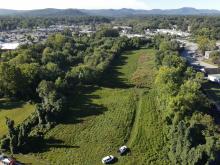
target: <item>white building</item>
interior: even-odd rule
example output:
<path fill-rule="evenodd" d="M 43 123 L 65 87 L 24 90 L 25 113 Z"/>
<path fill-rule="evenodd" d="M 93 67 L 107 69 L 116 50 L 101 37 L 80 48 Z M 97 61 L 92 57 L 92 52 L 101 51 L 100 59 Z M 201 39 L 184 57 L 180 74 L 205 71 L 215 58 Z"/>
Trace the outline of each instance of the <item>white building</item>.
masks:
<path fill-rule="evenodd" d="M 161 34 L 165 34 L 174 35 L 182 37 L 186 37 L 190 36 L 190 33 L 185 32 L 176 30 L 174 29 L 158 29 L 157 28 L 156 33 Z"/>
<path fill-rule="evenodd" d="M 20 43 L 14 42 L 16 43 L 4 43 L 0 44 L 0 49 L 5 50 L 13 50 L 17 48 L 18 48 L 19 44 Z"/>
<path fill-rule="evenodd" d="M 208 75 L 208 80 L 212 82 L 220 83 L 220 74 L 212 74 Z"/>
<path fill-rule="evenodd" d="M 214 51 L 205 51 L 205 56 L 204 57 L 205 59 L 209 59 L 210 58 L 210 54 Z"/>
<path fill-rule="evenodd" d="M 114 26 L 113 29 L 119 29 L 128 30 L 132 30 L 132 27 L 128 26 Z"/>
<path fill-rule="evenodd" d="M 120 34 L 120 36 L 125 36 L 129 38 L 134 38 L 135 37 L 140 38 L 144 38 L 146 36 L 139 34 Z"/>

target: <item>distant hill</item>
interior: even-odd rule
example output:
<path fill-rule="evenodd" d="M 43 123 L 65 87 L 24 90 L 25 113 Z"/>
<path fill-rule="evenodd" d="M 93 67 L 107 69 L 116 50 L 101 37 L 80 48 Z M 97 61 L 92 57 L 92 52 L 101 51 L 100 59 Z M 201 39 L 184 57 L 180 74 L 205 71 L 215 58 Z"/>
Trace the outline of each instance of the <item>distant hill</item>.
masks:
<path fill-rule="evenodd" d="M 33 10 L 20 12 L 19 14 L 25 16 L 83 16 L 87 14 L 85 13 L 84 13 L 77 9 L 57 9 L 49 8 L 47 9 Z"/>
<path fill-rule="evenodd" d="M 220 15 L 220 11 L 218 10 L 201 9 L 190 8 L 188 7 L 183 7 L 185 8 L 175 9 L 162 10 L 158 9 L 148 10 L 148 14 L 165 15 Z"/>
<path fill-rule="evenodd" d="M 198 9 L 186 7 L 178 9 L 170 9 L 164 10 L 158 9 L 146 10 L 126 9 L 127 8 L 119 9 L 101 9 L 97 10 L 77 9 L 55 9 L 51 8 L 35 10 L 18 10 L 0 9 L 0 15 L 10 15 L 31 16 L 87 16 L 97 16 L 118 17 L 126 16 L 147 15 L 220 15 L 220 11 L 218 10 Z"/>
<path fill-rule="evenodd" d="M 26 16 L 84 16 L 87 14 L 77 9 L 62 9 L 46 8 L 48 9 L 31 10 L 14 10 L 0 9 L 0 15 L 9 15 L 13 16 L 11 15 Z"/>
<path fill-rule="evenodd" d="M 10 15 L 18 13 L 20 11 L 16 10 L 4 9 L 0 9 L 0 15 Z"/>
<path fill-rule="evenodd" d="M 145 15 L 220 15 L 220 11 L 218 10 L 199 9 L 184 7 L 185 8 L 175 9 L 162 10 L 160 9 L 144 10 L 126 9 L 120 9 L 116 10 L 112 9 L 100 10 L 80 10 L 90 15 L 95 15 L 110 16 L 115 17 L 126 16 Z"/>
<path fill-rule="evenodd" d="M 124 8 L 122 9 L 104 9 L 94 10 L 90 10 L 82 9 L 81 11 L 88 14 L 88 15 L 97 16 L 103 16 L 114 17 L 129 16 L 135 15 L 146 14 L 146 10 L 142 10 L 128 9 Z"/>

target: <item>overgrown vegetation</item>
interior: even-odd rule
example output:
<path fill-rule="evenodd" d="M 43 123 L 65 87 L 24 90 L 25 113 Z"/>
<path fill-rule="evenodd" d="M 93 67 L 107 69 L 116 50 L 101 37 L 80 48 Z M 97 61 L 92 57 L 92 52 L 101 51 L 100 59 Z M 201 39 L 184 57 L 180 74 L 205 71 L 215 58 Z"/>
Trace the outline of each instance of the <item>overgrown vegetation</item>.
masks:
<path fill-rule="evenodd" d="M 14 153 L 21 152 L 28 152 L 32 143 L 31 138 L 36 137 L 41 138 L 44 133 L 58 123 L 66 112 L 65 111 L 69 102 L 68 97 L 76 94 L 82 84 L 95 84 L 95 82 L 99 81 L 102 74 L 108 67 L 112 60 L 126 50 L 138 48 L 147 41 L 137 38 L 129 39 L 125 37 L 121 38 L 116 30 L 106 29 L 106 28 L 97 32 L 97 34 L 91 37 L 83 36 L 77 37 L 76 35 L 74 38 L 68 34 L 57 34 L 50 36 L 44 44 L 40 43 L 35 45 L 26 45 L 15 51 L 3 53 L 1 56 L 0 71 L 0 87 L 1 95 L 7 97 L 14 97 L 20 99 L 27 99 L 36 102 L 36 112 L 24 122 L 15 128 L 13 120 L 7 119 L 7 124 L 9 131 L 9 135 L 2 140 L 1 147 Z"/>
<path fill-rule="evenodd" d="M 37 146 L 41 146 L 41 150 L 36 149 L 38 153 L 28 154 L 29 160 L 25 160 L 19 155 L 18 157 L 25 162 L 31 162 L 34 164 L 35 160 L 42 160 L 42 164 L 47 164 L 47 162 L 54 164 L 70 163 L 75 164 L 101 164 L 100 159 L 107 154 L 112 154 L 117 155 L 116 151 L 118 147 L 126 143 L 131 149 L 131 154 L 125 157 L 120 157 L 117 164 L 132 164 L 135 162 L 144 162 L 152 156 L 152 150 L 154 150 L 155 157 L 163 154 L 163 150 L 159 147 L 164 142 L 161 142 L 162 134 L 161 135 L 162 120 L 152 117 L 158 114 L 150 113 L 156 109 L 152 104 L 154 100 L 150 96 L 146 96 L 147 92 L 154 81 L 154 58 L 155 50 L 147 49 L 141 49 L 139 50 L 126 52 L 116 58 L 110 67 L 103 76 L 99 86 L 95 85 L 85 86 L 75 98 L 71 98 L 69 109 L 66 114 L 61 123 L 46 133 L 45 139 Z M 148 70 L 148 74 L 143 75 L 146 83 L 142 89 L 136 88 L 132 78 L 135 74 L 134 73 L 141 70 Z M 135 132 L 142 133 L 137 136 Z M 162 161 L 162 156 L 157 162 Z M 161 126 L 157 128 L 155 133 L 156 126 Z M 144 100 L 149 97 L 150 100 Z M 135 127 L 133 122 L 137 123 Z M 141 136 L 141 140 L 137 137 Z M 150 148 L 148 144 L 152 144 Z M 66 153 L 61 155 L 60 153 Z M 151 161 L 154 162 L 153 158 Z"/>
<path fill-rule="evenodd" d="M 186 62 L 176 52 L 164 52 L 161 59 L 161 54 L 158 55 L 157 62 L 159 59 L 159 69 L 155 83 L 157 91 L 159 95 L 160 107 L 163 118 L 167 123 L 168 130 L 168 134 L 167 138 L 170 139 L 167 147 L 169 148 L 168 155 L 170 161 L 174 164 L 218 164 L 219 162 L 218 156 L 219 146 L 219 135 L 214 122 L 214 118 L 210 115 L 211 109 L 211 104 L 201 90 L 201 86 L 203 82 L 203 77 L 202 73 L 196 73 L 193 69 L 186 66 Z"/>
<path fill-rule="evenodd" d="M 179 55 L 180 45 L 170 37 L 164 36 L 156 36 L 151 40 L 135 38 L 120 37 L 117 30 L 103 28 L 90 37 L 74 35 L 67 32 L 52 35 L 43 43 L 32 45 L 25 45 L 14 51 L 6 52 L 1 54 L 0 71 L 0 94 L 3 98 L 7 98 L 28 101 L 35 104 L 35 111 L 24 120 L 24 118 L 19 119 L 20 125 L 15 124 L 13 117 L 7 114 L 6 125 L 2 130 L 5 135 L 7 125 L 8 133 L 1 140 L 1 148 L 12 153 L 25 153 L 34 158 L 42 159 L 43 163 L 60 164 L 96 164 L 100 162 L 100 158 L 110 153 L 114 153 L 119 146 L 126 144 L 133 150 L 129 155 L 118 160 L 118 164 L 162 164 L 219 164 L 219 136 L 218 129 L 211 111 L 212 105 L 201 89 L 204 82 L 203 74 L 198 72 L 187 66 L 186 60 Z M 215 39 L 219 39 L 218 32 L 208 25 L 209 19 L 220 21 L 216 17 L 156 17 L 152 16 L 147 20 L 147 24 L 128 19 L 129 25 L 134 26 L 133 32 L 142 31 L 147 28 L 166 27 L 177 25 L 177 28 L 185 30 L 190 26 L 202 52 L 215 49 Z M 219 53 L 213 53 L 212 57 L 218 59 Z M 143 46 L 150 47 L 151 49 L 140 49 Z M 127 50 L 139 49 L 135 52 Z M 197 22 L 202 22 L 201 26 Z"/>

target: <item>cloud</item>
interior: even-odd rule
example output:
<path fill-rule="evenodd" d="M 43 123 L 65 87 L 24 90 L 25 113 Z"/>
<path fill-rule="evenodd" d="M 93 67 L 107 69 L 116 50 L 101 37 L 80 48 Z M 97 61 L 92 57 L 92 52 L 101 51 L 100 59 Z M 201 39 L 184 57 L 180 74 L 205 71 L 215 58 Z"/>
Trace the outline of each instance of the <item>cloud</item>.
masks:
<path fill-rule="evenodd" d="M 52 8 L 72 8 L 91 9 L 107 9 L 112 8 L 116 9 L 123 8 L 145 9 L 150 9 L 145 0 L 0 0 L 1 6 L 1 8 L 16 9 L 33 9 Z"/>

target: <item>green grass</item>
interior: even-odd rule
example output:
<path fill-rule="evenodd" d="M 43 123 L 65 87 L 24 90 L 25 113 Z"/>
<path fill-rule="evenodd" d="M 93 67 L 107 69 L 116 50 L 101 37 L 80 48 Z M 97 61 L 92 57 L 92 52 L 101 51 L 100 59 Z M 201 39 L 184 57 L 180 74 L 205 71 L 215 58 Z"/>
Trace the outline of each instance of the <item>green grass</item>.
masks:
<path fill-rule="evenodd" d="M 158 165 L 162 164 L 166 165 L 170 163 L 167 159 L 166 150 L 166 141 L 164 133 L 164 128 L 165 124 L 162 119 L 160 115 L 160 113 L 155 102 L 155 99 L 156 95 L 153 90 L 150 90 L 148 94 L 144 93 L 141 98 L 140 103 L 140 110 L 136 128 L 132 133 L 133 133 L 132 137 L 134 137 L 129 141 L 128 146 L 132 147 L 132 154 L 126 157 L 123 157 L 121 164 L 121 165 L 125 164 L 130 165 L 136 164 L 141 165 L 148 165 L 152 164 L 152 165 L 156 164 Z"/>
<path fill-rule="evenodd" d="M 0 99 L 0 137 L 6 134 L 7 132 L 7 128 L 5 122 L 5 117 L 9 117 L 9 118 L 14 120 L 16 125 L 20 123 L 26 119 L 34 110 L 34 106 L 28 103 L 25 103 L 21 101 L 15 102 L 17 101 L 11 101 L 8 99 Z"/>
<path fill-rule="evenodd" d="M 112 154 L 118 157 L 116 164 L 127 165 L 127 164 L 134 165 L 150 163 L 155 164 L 165 164 L 166 159 L 163 147 L 165 142 L 163 134 L 163 123 L 160 117 L 160 114 L 157 108 L 155 99 L 156 95 L 151 88 L 155 73 L 153 66 L 154 56 L 155 51 L 148 49 L 142 49 L 135 51 L 130 51 L 117 58 L 108 71 L 104 74 L 103 81 L 97 86 L 86 86 L 81 89 L 81 93 L 69 101 L 71 103 L 69 110 L 61 124 L 58 125 L 46 134 L 47 144 L 44 148 L 39 148 L 39 153 L 31 154 L 24 156 L 18 156 L 22 162 L 36 164 L 40 164 L 35 160 L 41 160 L 41 164 L 55 164 L 60 165 L 64 164 L 77 165 L 97 165 L 101 164 L 101 157 Z M 127 144 L 131 149 L 131 154 L 120 158 L 116 152 L 119 146 Z M 143 72 L 140 77 L 144 84 L 144 88 L 137 89 L 131 80 L 137 72 Z"/>

